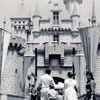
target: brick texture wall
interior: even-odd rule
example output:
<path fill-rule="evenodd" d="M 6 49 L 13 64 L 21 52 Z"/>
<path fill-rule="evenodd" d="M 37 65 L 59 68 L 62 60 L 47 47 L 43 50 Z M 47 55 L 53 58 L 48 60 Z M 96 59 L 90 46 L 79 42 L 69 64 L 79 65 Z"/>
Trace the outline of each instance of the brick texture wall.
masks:
<path fill-rule="evenodd" d="M 93 74 L 94 72 L 94 77 L 96 84 L 96 88 L 95 92 L 98 94 L 100 94 L 100 54 L 98 54 L 96 58 L 96 62 L 94 67 L 94 71 Z"/>
<path fill-rule="evenodd" d="M 19 73 L 20 67 L 23 67 L 21 66 L 20 66 L 22 62 L 22 58 L 18 57 L 17 53 L 15 52 L 14 51 L 12 55 L 12 52 L 8 52 L 10 53 L 7 55 L 5 64 L 3 73 L 2 74 L 1 89 L 1 93 L 9 94 L 14 95 L 22 96 L 22 93 L 20 87 L 20 77 Z"/>

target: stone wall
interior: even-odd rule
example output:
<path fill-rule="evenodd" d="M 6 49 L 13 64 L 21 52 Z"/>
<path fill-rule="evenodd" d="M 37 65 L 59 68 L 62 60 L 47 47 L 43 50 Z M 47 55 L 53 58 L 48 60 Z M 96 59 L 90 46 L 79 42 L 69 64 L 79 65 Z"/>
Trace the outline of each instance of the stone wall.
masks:
<path fill-rule="evenodd" d="M 94 77 L 96 84 L 96 88 L 95 92 L 98 94 L 100 94 L 100 54 L 98 54 L 96 58 L 96 62 L 94 67 L 94 71 L 93 74 L 94 72 Z"/>
<path fill-rule="evenodd" d="M 16 52 L 8 52 L 8 55 L 7 55 L 5 63 L 4 68 L 2 75 L 1 84 L 1 93 L 7 94 L 16 95 L 22 96 L 22 93 L 20 87 L 20 78 L 19 71 L 22 66 L 23 60 L 20 56 L 19 58 Z"/>

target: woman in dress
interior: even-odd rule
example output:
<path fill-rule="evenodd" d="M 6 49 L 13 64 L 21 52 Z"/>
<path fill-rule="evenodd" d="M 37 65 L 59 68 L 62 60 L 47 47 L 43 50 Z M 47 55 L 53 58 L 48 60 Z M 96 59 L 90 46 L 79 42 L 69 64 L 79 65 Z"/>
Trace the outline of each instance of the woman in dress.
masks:
<path fill-rule="evenodd" d="M 64 81 L 64 100 L 78 100 L 77 95 L 77 93 L 75 89 L 77 87 L 77 83 L 76 80 L 73 79 L 73 74 L 70 72 L 69 71 L 67 75 L 68 77 L 69 78 Z"/>
<path fill-rule="evenodd" d="M 87 94 L 86 92 L 86 96 L 84 100 L 92 100 L 90 99 L 95 100 L 96 100 L 95 93 L 95 88 L 96 84 L 95 84 L 92 72 L 89 72 L 89 70 L 86 74 L 87 79 L 86 90 Z"/>

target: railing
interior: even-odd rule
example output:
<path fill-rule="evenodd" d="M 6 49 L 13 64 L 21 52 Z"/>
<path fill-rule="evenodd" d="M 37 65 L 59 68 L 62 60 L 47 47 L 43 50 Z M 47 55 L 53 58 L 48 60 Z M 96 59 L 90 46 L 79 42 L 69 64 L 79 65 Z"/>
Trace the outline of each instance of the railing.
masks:
<path fill-rule="evenodd" d="M 84 94 L 78 97 L 79 100 L 84 100 L 84 99 L 86 95 L 87 94 Z M 100 100 L 100 94 L 95 94 L 96 96 L 96 100 Z"/>

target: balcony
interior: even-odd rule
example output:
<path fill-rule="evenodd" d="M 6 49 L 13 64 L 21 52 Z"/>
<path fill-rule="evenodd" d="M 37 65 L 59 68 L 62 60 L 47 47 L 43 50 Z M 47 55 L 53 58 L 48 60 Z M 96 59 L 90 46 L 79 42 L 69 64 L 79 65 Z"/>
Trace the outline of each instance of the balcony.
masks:
<path fill-rule="evenodd" d="M 50 44 L 46 43 L 45 46 L 45 63 L 48 64 L 49 62 L 49 56 L 52 55 L 60 55 L 60 60 L 61 58 L 60 62 L 61 60 L 61 65 L 65 64 L 64 63 L 64 57 L 66 53 L 71 54 L 72 54 L 72 47 L 67 45 L 68 44 L 62 43 L 59 44 L 58 42 L 52 42 L 52 44 Z"/>

